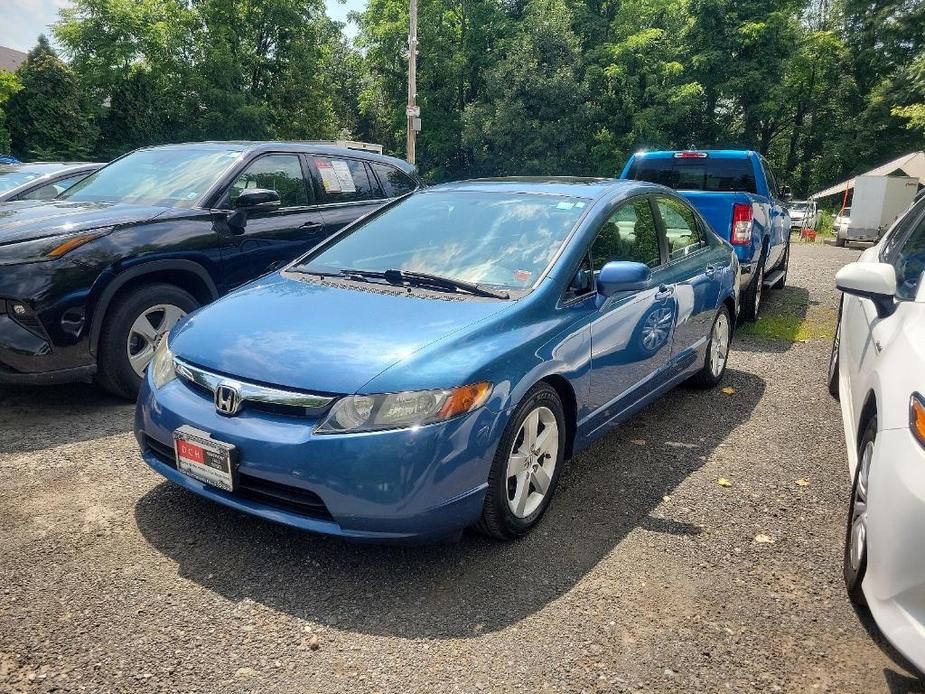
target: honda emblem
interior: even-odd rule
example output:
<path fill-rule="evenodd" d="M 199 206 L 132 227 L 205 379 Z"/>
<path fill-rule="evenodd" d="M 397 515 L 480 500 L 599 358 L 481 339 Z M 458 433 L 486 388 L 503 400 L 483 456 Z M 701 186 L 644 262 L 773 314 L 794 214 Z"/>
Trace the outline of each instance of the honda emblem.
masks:
<path fill-rule="evenodd" d="M 241 403 L 240 396 L 236 388 L 232 386 L 223 384 L 217 387 L 214 394 L 214 402 L 216 410 L 221 414 L 229 416 L 233 416 L 239 411 Z"/>

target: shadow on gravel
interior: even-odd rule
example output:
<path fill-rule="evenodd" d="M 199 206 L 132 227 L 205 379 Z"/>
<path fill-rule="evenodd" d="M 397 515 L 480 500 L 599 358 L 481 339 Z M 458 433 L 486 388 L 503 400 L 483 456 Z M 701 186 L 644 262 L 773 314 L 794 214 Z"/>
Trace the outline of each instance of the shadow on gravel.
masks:
<path fill-rule="evenodd" d="M 16 387 L 0 386 L 0 453 L 17 453 L 43 450 L 64 444 L 97 439 L 103 437 L 125 433 L 132 430 L 134 404 L 107 394 L 94 386 L 86 384 Z"/>
<path fill-rule="evenodd" d="M 700 532 L 699 526 L 649 515 L 676 487 L 701 466 L 734 429 L 748 419 L 765 390 L 764 380 L 746 372 L 729 370 L 724 385 L 735 387 L 735 395 L 681 388 L 670 393 L 574 459 L 561 478 L 560 487 L 543 522 L 530 535 L 518 541 L 503 544 L 468 532 L 459 544 L 438 546 L 387 546 L 354 544 L 308 534 L 233 512 L 165 482 L 139 500 L 134 510 L 142 536 L 157 550 L 177 564 L 180 575 L 235 602 L 248 598 L 276 610 L 343 630 L 406 637 L 447 638 L 471 637 L 516 623 L 566 593 L 635 528 L 692 536 Z"/>
<path fill-rule="evenodd" d="M 743 323 L 738 326 L 732 348 L 739 351 L 748 352 L 783 353 L 790 349 L 795 342 L 817 336 L 826 326 L 815 325 L 814 321 L 807 317 L 811 304 L 808 290 L 802 287 L 786 286 L 779 290 L 766 290 L 764 294 L 764 303 L 759 315 L 759 320 L 754 323 Z"/>

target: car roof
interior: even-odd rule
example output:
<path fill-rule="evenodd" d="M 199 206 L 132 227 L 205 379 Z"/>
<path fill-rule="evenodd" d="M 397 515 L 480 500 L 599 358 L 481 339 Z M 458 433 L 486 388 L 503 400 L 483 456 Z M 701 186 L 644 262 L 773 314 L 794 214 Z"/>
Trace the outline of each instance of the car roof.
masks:
<path fill-rule="evenodd" d="M 327 142 L 309 141 L 203 141 L 160 145 L 141 149 L 197 149 L 235 151 L 243 153 L 276 152 L 283 151 L 348 156 L 352 158 L 389 163 L 407 173 L 416 173 L 416 168 L 407 162 L 397 158 L 357 149 L 342 147 Z"/>
<path fill-rule="evenodd" d="M 512 177 L 475 179 L 439 184 L 426 189 L 426 192 L 443 191 L 471 191 L 487 193 L 525 193 L 546 194 L 585 198 L 596 200 L 617 192 L 633 192 L 658 191 L 675 192 L 661 186 L 641 181 L 607 178 L 552 176 L 544 177 Z"/>
<path fill-rule="evenodd" d="M 753 150 L 713 149 L 691 149 L 687 150 L 669 150 L 641 151 L 634 154 L 635 158 L 673 158 L 676 153 L 688 151 L 693 152 L 701 152 L 716 158 L 731 159 L 745 159 L 755 154 Z"/>
<path fill-rule="evenodd" d="M 100 167 L 104 164 L 89 162 L 29 162 L 31 163 L 5 164 L 0 165 L 0 171 L 5 172 L 13 171 L 46 174 L 54 173 L 70 169 L 78 169 L 90 167 Z"/>

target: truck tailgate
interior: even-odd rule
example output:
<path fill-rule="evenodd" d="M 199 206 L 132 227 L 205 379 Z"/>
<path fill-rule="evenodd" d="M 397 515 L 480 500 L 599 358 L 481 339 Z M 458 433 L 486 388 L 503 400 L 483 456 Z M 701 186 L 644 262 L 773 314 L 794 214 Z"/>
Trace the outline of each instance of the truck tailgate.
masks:
<path fill-rule="evenodd" d="M 754 200 L 753 196 L 745 193 L 729 192 L 683 191 L 678 191 L 687 198 L 700 212 L 719 236 L 727 241 L 730 239 L 733 205 L 737 203 L 752 204 Z"/>

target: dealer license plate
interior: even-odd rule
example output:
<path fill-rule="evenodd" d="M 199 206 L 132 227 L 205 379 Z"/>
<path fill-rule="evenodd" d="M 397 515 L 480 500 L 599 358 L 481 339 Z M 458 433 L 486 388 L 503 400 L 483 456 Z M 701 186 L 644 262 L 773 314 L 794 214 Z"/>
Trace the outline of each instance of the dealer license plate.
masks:
<path fill-rule="evenodd" d="M 234 479 L 236 450 L 235 446 L 216 440 L 207 432 L 186 425 L 173 431 L 174 445 L 178 470 L 200 481 L 229 492 L 234 491 Z"/>

